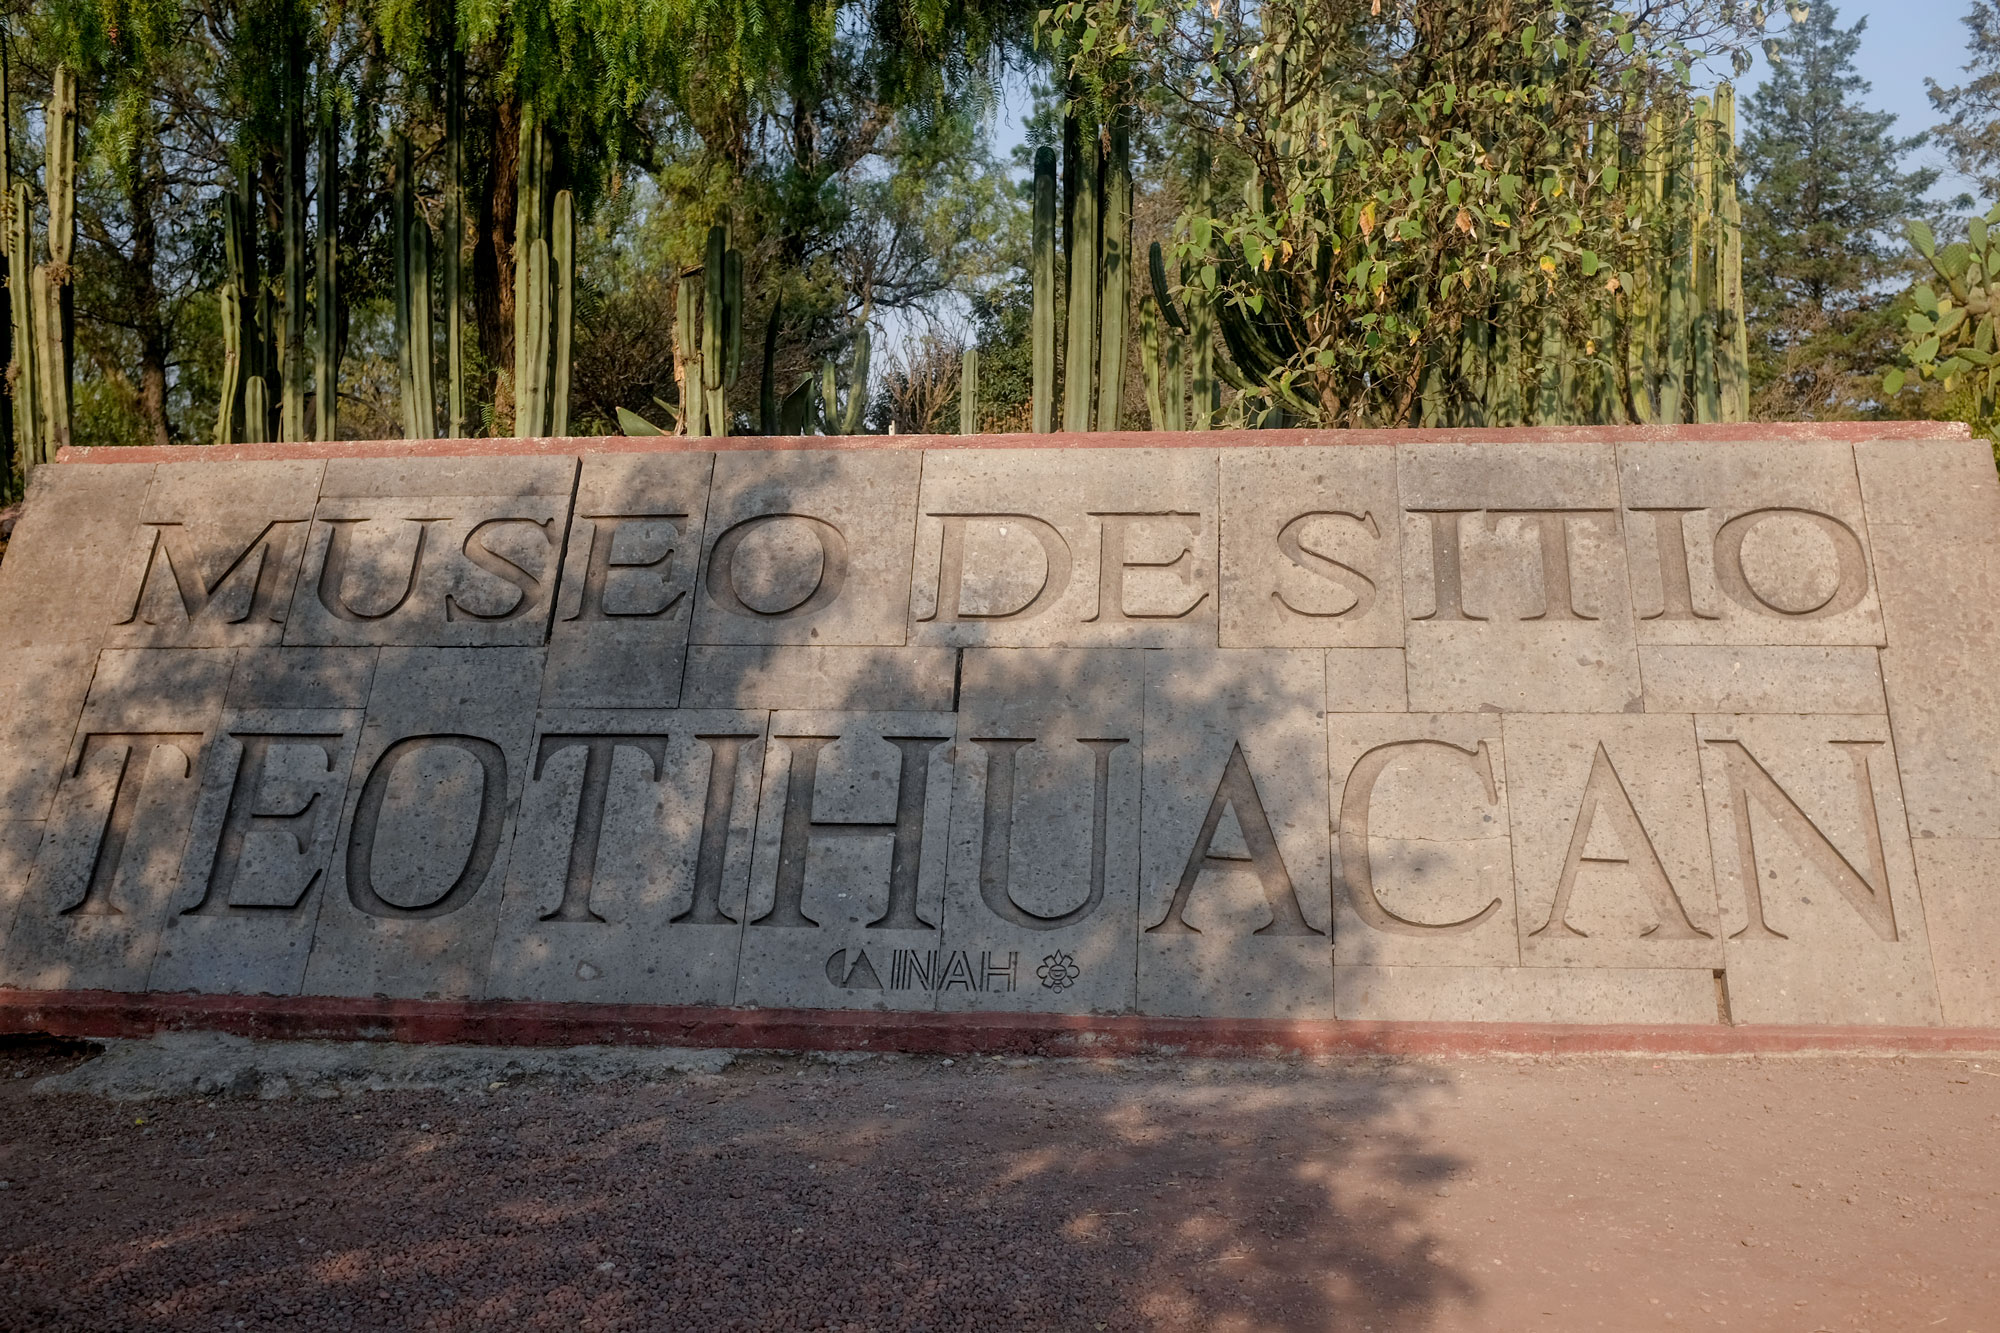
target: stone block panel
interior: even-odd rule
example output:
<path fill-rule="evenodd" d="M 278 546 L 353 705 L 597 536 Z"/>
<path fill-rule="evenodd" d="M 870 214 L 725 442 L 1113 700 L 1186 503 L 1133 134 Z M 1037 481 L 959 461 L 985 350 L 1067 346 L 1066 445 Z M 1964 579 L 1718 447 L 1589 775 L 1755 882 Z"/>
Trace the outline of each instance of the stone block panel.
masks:
<path fill-rule="evenodd" d="M 1134 1003 L 1145 653 L 1111 649 L 967 649 L 958 717 L 956 779 L 945 903 L 944 944 L 997 976 L 1004 969 L 1011 986 L 939 990 L 938 1008 L 1091 1013 L 1131 1012 Z"/>
<path fill-rule="evenodd" d="M 740 1006 L 930 1010 L 944 990 L 1019 987 L 1020 976 L 995 977 L 946 950 L 942 923 L 952 798 L 955 716 L 947 712 L 778 712 L 771 714 L 735 997 Z"/>
<path fill-rule="evenodd" d="M 7 939 L 26 888 L 46 827 L 43 821 L 0 821 L 0 958 L 4 958 Z"/>
<path fill-rule="evenodd" d="M 921 454 L 800 451 L 789 453 L 724 452 L 716 456 L 704 530 L 702 563 L 696 587 L 691 641 L 698 644 L 782 644 L 815 646 L 900 645 L 906 641 L 912 546 Z"/>
<path fill-rule="evenodd" d="M 1330 894 L 1324 661 L 1322 653 L 1302 650 L 1219 650 L 1146 653 L 1137 1006 L 1145 1013 L 1213 1017 L 1331 1018 L 1334 914 Z"/>
<path fill-rule="evenodd" d="M 1990 668 L 2000 639 L 2000 498 L 1989 451 L 1977 440 L 1914 446 L 1857 445 L 1856 458 L 1869 511 L 1889 645 L 1882 654 L 1884 684 L 1902 768 L 1903 787 L 1916 837 L 2000 838 L 2000 682 Z"/>
<path fill-rule="evenodd" d="M 1396 450 L 1389 446 L 1339 446 L 1268 450 L 1224 450 L 1220 454 L 1222 619 L 1221 644 L 1226 647 L 1396 647 L 1404 642 Z"/>
<path fill-rule="evenodd" d="M 1209 450 L 1083 450 L 1072 451 L 937 451 L 926 454 L 916 533 L 915 578 L 910 603 L 910 643 L 1009 647 L 1212 646 L 1217 641 L 1217 456 Z"/>
<path fill-rule="evenodd" d="M 1523 1023 L 1712 1024 L 1721 1020 L 1717 983 L 1709 972 L 1694 970 L 1375 966 L 1337 967 L 1336 971 L 1338 1017 L 1352 1021 L 1506 1022 Z"/>
<path fill-rule="evenodd" d="M 1610 445 L 1411 445 L 1399 449 L 1409 704 L 1416 711 L 1639 712 L 1643 705 L 1614 454 Z"/>
<path fill-rule="evenodd" d="M 734 996 L 768 717 L 759 711 L 545 710 L 539 720 L 500 916 L 487 993 L 497 998 L 655 1004 L 730 1004 Z"/>
<path fill-rule="evenodd" d="M 1887 719 L 1851 716 L 1737 716 L 1696 718 L 1731 1013 L 1737 1022 L 1937 1024 L 1941 1017 L 1925 914 L 1918 889 Z"/>
<path fill-rule="evenodd" d="M 308 532 L 319 495 L 324 464 L 316 460 L 273 462 L 160 464 L 155 469 L 123 562 L 114 574 L 122 613 L 106 641 L 119 646 L 224 646 L 276 644 L 283 639 Z"/>
<path fill-rule="evenodd" d="M 561 586 L 551 628 L 543 707 L 672 707 L 678 702 L 713 460 L 709 453 L 588 455 L 582 460 L 568 533 Z"/>
<path fill-rule="evenodd" d="M 328 462 L 285 635 L 286 643 L 308 645 L 479 647 L 542 645 L 546 638 L 576 466 L 575 459 L 486 459 L 478 470 L 459 459 L 341 460 Z"/>
<path fill-rule="evenodd" d="M 1620 479 L 1639 639 L 1645 643 L 1883 644 L 1882 604 L 1871 567 L 1869 531 L 1851 445 L 1821 442 L 1660 444 L 1619 448 Z"/>
<path fill-rule="evenodd" d="M 0 821 L 46 819 L 96 665 L 97 652 L 89 643 L 52 643 L 31 647 L 0 647 Z"/>
<path fill-rule="evenodd" d="M 103 651 L 66 758 L 46 832 L 0 964 L 0 984 L 29 989 L 144 990 L 168 914 L 194 810 L 204 758 L 217 730 L 235 651 L 226 649 L 135 649 Z"/>
<path fill-rule="evenodd" d="M 344 799 L 339 835 L 327 873 L 303 985 L 305 993 L 416 998 L 480 998 L 483 993 L 515 821 L 529 764 L 544 657 L 540 649 L 391 648 L 380 653 Z"/>
<path fill-rule="evenodd" d="M 1404 714 L 1330 715 L 1327 725 L 1334 838 L 1335 963 L 1342 966 L 1455 965 L 1509 965 L 1521 962 L 1513 868 L 1510 859 L 1507 765 L 1501 718 L 1488 714 Z"/>
<path fill-rule="evenodd" d="M 2000 839 L 1920 838 L 1913 845 L 1926 925 L 1929 934 L 1943 1021 L 1950 1026 L 2000 1028 Z"/>
<path fill-rule="evenodd" d="M 1849 646 L 1670 645 L 1641 644 L 1639 654 L 1646 711 L 1653 713 L 1884 713 L 1886 709 L 1877 649 Z"/>
<path fill-rule="evenodd" d="M 145 464 L 66 465 L 36 468 L 29 480 L 27 499 L 0 567 L 0 642 L 15 648 L 73 643 L 94 649 L 131 613 L 134 585 L 119 573 L 130 569 L 139 535 L 139 520 L 156 468 Z"/>

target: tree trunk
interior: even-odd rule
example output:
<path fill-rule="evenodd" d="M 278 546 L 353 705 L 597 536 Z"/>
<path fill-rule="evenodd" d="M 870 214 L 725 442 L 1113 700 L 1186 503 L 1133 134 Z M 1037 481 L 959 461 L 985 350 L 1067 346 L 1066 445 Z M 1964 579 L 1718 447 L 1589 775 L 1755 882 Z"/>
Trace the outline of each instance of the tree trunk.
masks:
<path fill-rule="evenodd" d="M 166 409 L 167 373 L 170 339 L 157 273 L 158 243 L 157 195 L 162 185 L 160 157 L 150 122 L 137 127 L 141 138 L 135 155 L 128 198 L 131 227 L 128 265 L 134 326 L 140 345 L 138 404 L 151 444 L 164 445 L 172 442 Z"/>
<path fill-rule="evenodd" d="M 514 282 L 512 245 L 517 200 L 521 110 L 519 102 L 511 97 L 493 106 L 483 108 L 469 133 L 487 144 L 484 179 L 478 191 L 478 228 L 472 256 L 472 304 L 478 340 L 485 362 L 494 375 L 494 418 L 496 422 L 512 419 L 511 372 L 513 361 Z"/>

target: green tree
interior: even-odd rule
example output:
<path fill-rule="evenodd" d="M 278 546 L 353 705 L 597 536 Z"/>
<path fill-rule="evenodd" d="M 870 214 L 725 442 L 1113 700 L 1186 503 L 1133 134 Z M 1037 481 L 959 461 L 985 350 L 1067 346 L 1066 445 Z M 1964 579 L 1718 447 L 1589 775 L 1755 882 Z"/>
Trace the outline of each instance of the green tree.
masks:
<path fill-rule="evenodd" d="M 1968 31 L 1970 58 L 1961 69 L 1971 77 L 1964 83 L 1946 88 L 1928 77 L 1925 81 L 1932 106 L 1947 119 L 1930 133 L 1946 151 L 1954 168 L 1976 182 L 1981 199 L 1989 202 L 2000 200 L 2000 4 L 1993 0 L 1975 0 L 1970 11 L 1960 19 Z"/>
<path fill-rule="evenodd" d="M 1924 142 L 1923 136 L 1899 137 L 1892 132 L 1895 116 L 1863 107 L 1871 86 L 1853 67 L 1866 19 L 1842 29 L 1834 5 L 1818 3 L 1766 46 L 1772 58 L 1770 76 L 1743 104 L 1745 128 L 1739 157 L 1748 187 L 1743 205 L 1744 275 L 1750 332 L 1754 415 L 1767 419 L 1847 419 L 1880 411 L 1880 368 L 1895 358 L 1901 317 L 1888 286 L 1901 288 L 1910 263 L 1897 233 L 1903 220 L 1926 211 L 1924 196 L 1937 178 L 1935 170 L 1902 168 L 1906 154 Z"/>
<path fill-rule="evenodd" d="M 1193 209 L 1175 235 L 1184 301 L 1215 306 L 1245 419 L 1377 425 L 1482 419 L 1508 424 L 1565 419 L 1575 401 L 1622 371 L 1609 324 L 1636 284 L 1620 281 L 1681 243 L 1667 225 L 1636 225 L 1619 178 L 1683 170 L 1692 132 L 1663 147 L 1653 165 L 1633 170 L 1652 109 L 1685 123 L 1690 61 L 1736 49 L 1755 27 L 1749 10 L 1723 0 L 1675 0 L 1646 7 L 1643 20 L 1604 0 L 1280 0 L 1255 5 L 1189 0 L 1072 0 L 1052 7 L 1045 27 L 1065 66 L 1070 98 L 1100 118 L 1106 105 L 1140 103 L 1139 120 L 1168 123 L 1214 161 L 1214 201 L 1205 217 Z M 1598 420 L 1640 410 L 1606 393 L 1589 411 Z"/>

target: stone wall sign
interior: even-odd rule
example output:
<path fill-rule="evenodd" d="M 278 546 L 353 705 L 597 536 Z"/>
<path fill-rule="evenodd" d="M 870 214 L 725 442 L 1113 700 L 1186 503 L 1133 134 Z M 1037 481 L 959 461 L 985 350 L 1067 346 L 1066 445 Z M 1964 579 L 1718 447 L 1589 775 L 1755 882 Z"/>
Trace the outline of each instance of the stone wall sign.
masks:
<path fill-rule="evenodd" d="M 1608 1023 L 2000 1025 L 2000 496 L 1988 446 L 1945 428 L 1710 429 L 1215 435 L 880 442 L 884 447 L 682 450 L 617 440 L 414 446 L 78 451 L 39 472 L 0 575 L 0 987 L 1056 1014 Z"/>

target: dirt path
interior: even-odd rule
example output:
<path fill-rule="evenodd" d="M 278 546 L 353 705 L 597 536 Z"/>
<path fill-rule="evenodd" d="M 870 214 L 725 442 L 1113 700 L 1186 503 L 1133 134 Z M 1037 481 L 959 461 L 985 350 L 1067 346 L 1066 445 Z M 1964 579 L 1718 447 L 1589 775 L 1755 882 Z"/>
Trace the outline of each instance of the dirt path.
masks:
<path fill-rule="evenodd" d="M 364 1092 L 307 1070 L 279 1090 L 266 1074 L 219 1093 L 129 1100 L 30 1089 L 77 1058 L 14 1050 L 0 1060 L 0 1325 L 10 1329 L 1343 1329 L 2000 1329 L 2000 1060 L 1689 1059 L 1347 1064 L 740 1059 L 715 1073 L 591 1066 L 538 1075 L 471 1062 L 445 1090 Z"/>

